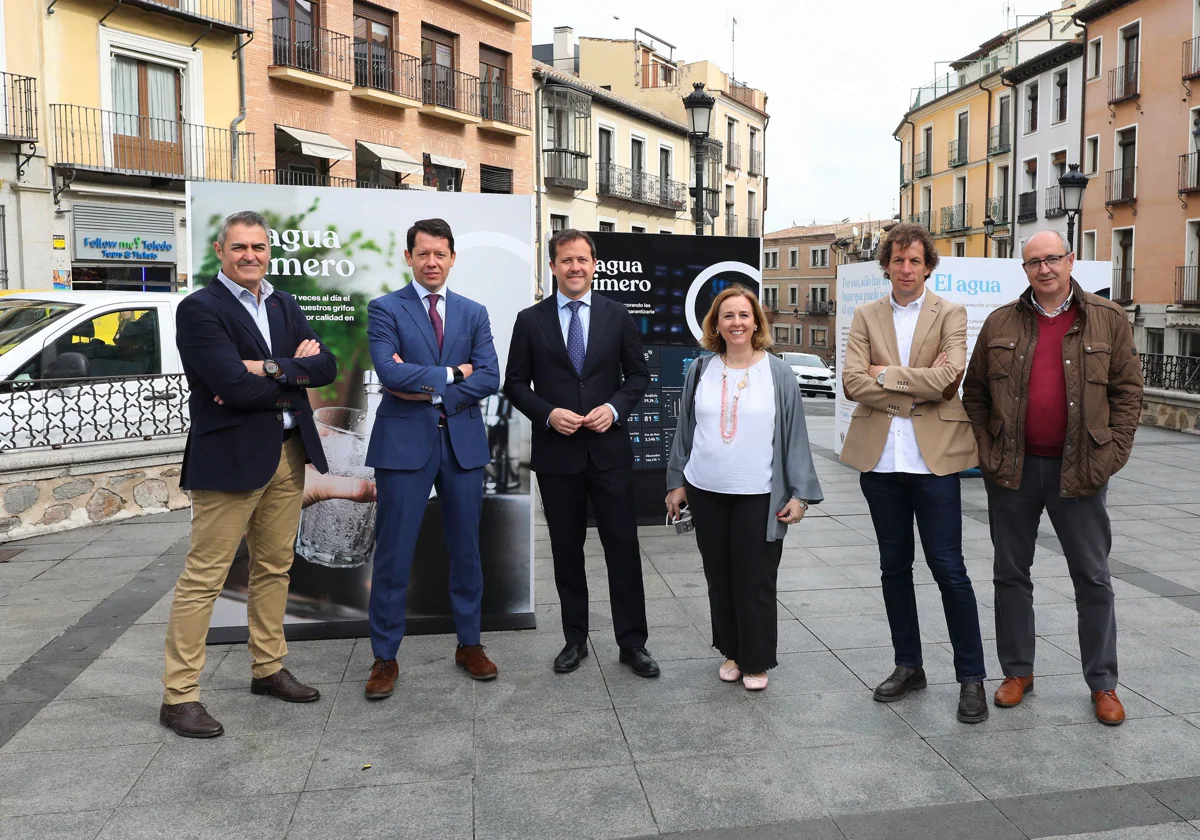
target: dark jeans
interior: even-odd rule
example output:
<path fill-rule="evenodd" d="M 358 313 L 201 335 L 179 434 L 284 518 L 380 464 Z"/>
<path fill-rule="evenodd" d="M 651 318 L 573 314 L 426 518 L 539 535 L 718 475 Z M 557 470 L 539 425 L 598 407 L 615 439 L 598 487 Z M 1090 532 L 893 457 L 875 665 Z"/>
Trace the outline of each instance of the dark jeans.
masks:
<path fill-rule="evenodd" d="M 896 664 L 911 667 L 923 666 L 917 608 L 912 572 L 915 558 L 914 514 L 928 565 L 940 589 L 950 639 L 953 647 L 956 677 L 959 682 L 981 682 L 986 675 L 976 599 L 962 553 L 960 481 L 957 475 L 941 476 L 923 474 L 863 472 L 859 483 L 869 506 L 879 546 L 882 590 L 892 636 Z"/>
<path fill-rule="evenodd" d="M 708 588 L 712 626 L 712 644 L 728 659 L 735 661 L 744 673 L 760 674 L 776 666 L 778 625 L 776 591 L 783 541 L 766 542 L 766 523 L 771 502 L 769 494 L 753 495 L 722 494 L 699 489 L 687 483 L 686 491 L 694 522 Z"/>
<path fill-rule="evenodd" d="M 1111 547 L 1111 528 L 1106 506 L 1106 487 L 1093 496 L 1066 498 L 1060 497 L 1061 459 L 1025 455 L 1021 488 L 1011 490 L 986 481 L 992 537 L 995 552 L 994 577 L 998 657 L 1005 676 L 1026 676 L 1034 674 L 1035 634 L 1032 570 L 1041 513 L 1045 509 L 1062 546 L 1074 588 L 1078 619 L 1078 633 L 1084 677 L 1091 691 L 1114 689 L 1118 681 L 1114 595 L 1109 574 L 1108 558 Z"/>

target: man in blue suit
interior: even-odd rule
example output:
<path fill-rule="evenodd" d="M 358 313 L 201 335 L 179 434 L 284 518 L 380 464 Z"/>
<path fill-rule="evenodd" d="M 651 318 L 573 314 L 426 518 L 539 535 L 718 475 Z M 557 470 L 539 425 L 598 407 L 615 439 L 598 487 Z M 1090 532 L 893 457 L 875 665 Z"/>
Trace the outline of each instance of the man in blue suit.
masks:
<path fill-rule="evenodd" d="M 396 656 L 405 631 L 406 597 L 412 560 L 432 486 L 437 488 L 443 514 L 443 527 L 449 556 L 450 602 L 458 638 L 455 663 L 476 680 L 495 679 L 497 670 L 480 645 L 480 619 L 483 584 L 479 547 L 479 528 L 483 498 L 483 468 L 490 462 L 490 452 L 479 402 L 499 389 L 499 369 L 486 307 L 444 288 L 455 259 L 452 228 L 441 218 L 417 221 L 408 231 L 405 256 L 417 282 L 369 303 L 368 337 L 373 365 L 386 393 L 377 411 L 366 461 L 375 471 L 378 498 L 376 547 L 369 604 L 369 627 L 375 659 L 365 691 L 367 699 L 381 699 L 391 695 L 398 672 Z"/>

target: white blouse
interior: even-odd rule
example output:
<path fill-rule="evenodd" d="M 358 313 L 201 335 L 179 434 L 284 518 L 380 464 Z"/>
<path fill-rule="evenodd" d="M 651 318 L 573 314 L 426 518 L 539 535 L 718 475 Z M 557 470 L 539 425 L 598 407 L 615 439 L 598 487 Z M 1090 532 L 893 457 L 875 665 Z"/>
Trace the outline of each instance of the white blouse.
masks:
<path fill-rule="evenodd" d="M 768 358 L 765 356 L 748 370 L 726 369 L 720 358 L 714 359 L 705 369 L 696 390 L 694 409 L 696 425 L 692 449 L 684 471 L 684 478 L 695 487 L 712 492 L 741 495 L 757 495 L 771 492 L 775 423 L 775 398 L 773 378 Z M 740 393 L 737 403 L 737 429 L 731 442 L 722 440 L 721 417 L 722 375 L 726 376 L 726 411 L 731 414 L 734 395 Z M 739 392 L 736 385 L 748 373 L 748 385 Z M 730 419 L 727 415 L 725 428 L 728 433 Z"/>

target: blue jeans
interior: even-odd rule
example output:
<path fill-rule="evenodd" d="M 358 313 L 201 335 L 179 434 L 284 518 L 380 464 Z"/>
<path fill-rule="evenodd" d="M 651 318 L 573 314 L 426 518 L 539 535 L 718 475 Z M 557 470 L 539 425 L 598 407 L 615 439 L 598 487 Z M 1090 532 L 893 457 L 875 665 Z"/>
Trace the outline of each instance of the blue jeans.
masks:
<path fill-rule="evenodd" d="M 869 506 L 879 546 L 882 590 L 891 631 L 896 664 L 915 668 L 923 665 L 917 607 L 912 573 L 915 556 L 913 525 L 914 514 L 929 568 L 940 589 L 950 639 L 953 647 L 956 677 L 959 682 L 981 682 L 986 675 L 976 599 L 963 559 L 960 486 L 958 475 L 939 476 L 924 474 L 863 472 L 859 483 Z"/>

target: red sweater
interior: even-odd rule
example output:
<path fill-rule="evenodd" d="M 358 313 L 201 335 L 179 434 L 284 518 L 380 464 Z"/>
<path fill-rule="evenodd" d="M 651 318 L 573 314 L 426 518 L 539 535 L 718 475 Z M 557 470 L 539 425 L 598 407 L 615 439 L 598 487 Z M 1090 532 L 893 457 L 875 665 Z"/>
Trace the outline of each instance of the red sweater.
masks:
<path fill-rule="evenodd" d="M 1033 455 L 1058 458 L 1063 456 L 1067 421 L 1067 399 L 1063 353 L 1063 343 L 1065 336 L 1076 320 L 1077 305 L 1073 302 L 1069 310 L 1052 319 L 1037 312 L 1037 341 L 1033 356 L 1028 387 L 1028 398 L 1025 422 L 1025 452 Z"/>

